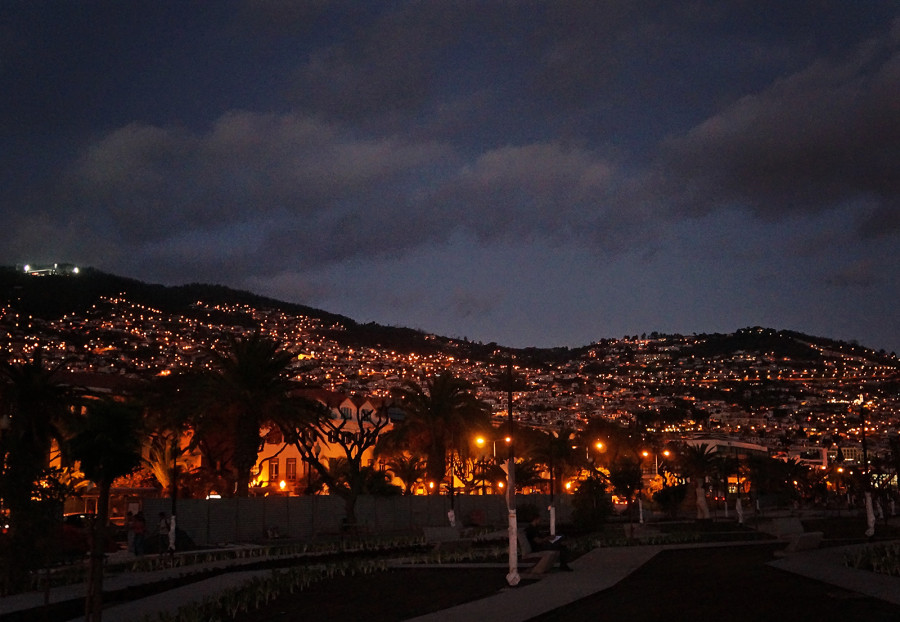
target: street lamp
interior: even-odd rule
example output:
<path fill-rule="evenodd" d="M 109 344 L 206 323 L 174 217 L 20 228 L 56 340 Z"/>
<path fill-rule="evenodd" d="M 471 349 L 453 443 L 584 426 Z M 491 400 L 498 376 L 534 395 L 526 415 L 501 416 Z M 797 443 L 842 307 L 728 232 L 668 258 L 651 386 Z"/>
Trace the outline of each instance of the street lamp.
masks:
<path fill-rule="evenodd" d="M 604 443 L 598 440 L 591 445 L 586 445 L 585 448 L 586 456 L 586 460 L 593 465 L 593 461 L 591 455 L 591 448 L 595 449 L 597 453 L 601 453 L 605 451 L 605 447 Z M 575 446 L 572 447 L 575 449 Z"/>
<path fill-rule="evenodd" d="M 516 505 L 515 468 L 515 460 L 514 445 L 512 439 L 514 426 L 512 413 L 513 407 L 513 376 L 512 357 L 508 362 L 507 371 L 509 383 L 507 387 L 508 392 L 507 397 L 508 441 L 507 476 L 507 488 L 506 492 L 508 515 L 508 561 L 509 571 L 506 577 L 508 584 L 513 587 L 518 585 L 520 581 L 520 576 L 518 572 L 518 533 Z"/>
<path fill-rule="evenodd" d="M 488 441 L 482 435 L 475 438 L 475 445 L 480 449 L 484 449 Z M 483 495 L 484 491 L 486 470 L 486 462 L 484 454 L 482 454 L 482 483 Z M 497 461 L 497 439 L 493 439 L 491 440 L 494 463 L 495 465 Z M 511 436 L 507 436 L 502 439 L 510 448 L 512 440 Z M 502 488 L 502 486 L 497 486 L 497 488 Z"/>
<path fill-rule="evenodd" d="M 858 399 L 853 402 L 859 407 L 860 415 L 861 438 L 863 458 L 862 473 L 864 480 L 864 495 L 867 520 L 867 528 L 864 534 L 870 538 L 875 534 L 875 518 L 869 474 L 867 445 L 866 434 L 866 417 L 867 411 L 863 395 L 859 395 Z"/>
<path fill-rule="evenodd" d="M 550 503 L 548 508 L 550 516 L 550 536 L 556 536 L 556 514 L 555 495 L 557 484 L 557 467 L 555 460 L 557 452 L 564 444 L 568 445 L 575 434 L 571 432 L 560 429 L 552 431 L 552 435 L 549 441 L 549 460 L 550 482 Z"/>
<path fill-rule="evenodd" d="M 483 497 L 486 493 L 486 466 L 484 453 L 482 451 L 479 462 L 481 469 L 481 479 L 482 483 L 481 488 L 481 493 Z M 476 446 L 480 449 L 484 448 L 486 441 L 483 437 L 480 436 L 475 439 Z"/>
<path fill-rule="evenodd" d="M 654 452 L 654 475 L 659 477 L 659 453 Z M 667 449 L 662 452 L 664 457 L 668 458 L 672 452 Z M 649 453 L 646 449 L 642 453 L 643 457 L 649 457 Z"/>
<path fill-rule="evenodd" d="M 476 445 L 482 449 L 487 442 L 484 437 L 478 436 L 475 440 Z M 490 442 L 492 442 L 493 457 L 496 459 L 497 453 L 496 444 L 498 440 L 494 439 Z M 503 440 L 508 445 L 512 442 L 512 438 L 510 436 L 506 436 Z"/>

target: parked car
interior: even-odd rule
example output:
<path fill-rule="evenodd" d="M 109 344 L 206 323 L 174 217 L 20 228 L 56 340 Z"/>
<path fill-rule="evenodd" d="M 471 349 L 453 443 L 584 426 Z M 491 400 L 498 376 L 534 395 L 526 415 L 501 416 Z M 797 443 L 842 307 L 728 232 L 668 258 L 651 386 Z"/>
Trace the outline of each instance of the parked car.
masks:
<path fill-rule="evenodd" d="M 64 515 L 62 530 L 63 551 L 66 555 L 83 554 L 89 550 L 94 522 L 97 515 L 90 513 L 73 513 Z M 107 533 L 107 540 L 104 550 L 108 552 L 116 552 L 120 547 L 118 543 L 126 541 L 125 528 L 112 524 Z"/>

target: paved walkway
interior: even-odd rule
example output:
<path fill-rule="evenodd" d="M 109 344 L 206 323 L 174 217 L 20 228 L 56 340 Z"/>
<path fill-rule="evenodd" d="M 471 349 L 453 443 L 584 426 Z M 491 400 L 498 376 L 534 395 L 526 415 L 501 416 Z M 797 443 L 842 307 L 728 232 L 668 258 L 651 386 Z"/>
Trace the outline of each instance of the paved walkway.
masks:
<path fill-rule="evenodd" d="M 467 622 L 474 619 L 489 619 L 495 622 L 522 622 L 613 586 L 646 563 L 662 550 L 692 547 L 759 545 L 761 541 L 745 542 L 726 542 L 715 544 L 645 546 L 595 549 L 571 563 L 577 571 L 571 573 L 553 572 L 536 583 L 516 588 L 510 588 L 490 597 L 416 618 L 407 622 Z M 845 589 L 900 605 L 900 577 L 891 577 L 845 567 L 843 563 L 845 554 L 864 545 L 827 548 L 793 553 L 768 565 Z"/>
<path fill-rule="evenodd" d="M 534 583 L 504 590 L 490 597 L 416 618 L 413 622 L 467 622 L 473 619 L 490 619 L 496 622 L 521 622 L 611 587 L 645 564 L 662 550 L 684 548 L 684 544 L 606 548 L 596 549 L 571 562 L 575 572 L 569 573 L 554 571 Z M 900 578 L 883 576 L 845 567 L 842 562 L 846 553 L 863 545 L 853 545 L 793 553 L 785 558 L 771 562 L 771 566 L 900 605 Z M 254 576 L 270 574 L 269 570 L 230 572 L 149 597 L 113 606 L 103 611 L 104 622 L 132 622 L 154 612 L 174 613 L 180 607 L 240 584 Z M 107 579 L 104 586 L 108 591 L 151 580 L 157 580 L 184 572 L 184 568 L 150 573 L 131 573 Z M 44 595 L 31 593 L 0 599 L 0 615 L 41 606 Z M 85 587 L 78 585 L 53 589 L 51 603 L 83 596 Z M 689 545 L 694 546 L 734 546 L 741 543 L 728 542 L 714 545 Z M 760 544 L 756 541 L 746 545 Z"/>
<path fill-rule="evenodd" d="M 535 583 L 507 589 L 493 596 L 434 613 L 414 618 L 415 622 L 467 622 L 480 619 L 491 620 L 495 622 L 517 622 L 525 620 L 611 587 L 655 556 L 664 547 L 660 546 L 636 546 L 602 548 L 596 549 L 571 562 L 574 572 L 551 572 Z"/>
<path fill-rule="evenodd" d="M 771 562 L 768 565 L 826 583 L 832 584 L 854 592 L 900 605 L 900 577 L 894 577 L 846 567 L 843 563 L 844 557 L 849 553 L 864 547 L 864 544 L 838 547 L 829 547 L 792 554 L 779 560 Z"/>
<path fill-rule="evenodd" d="M 202 601 L 204 597 L 213 595 L 240 584 L 257 574 L 271 574 L 270 570 L 229 572 L 146 598 L 104 609 L 103 618 L 106 622 L 118 620 L 138 620 L 155 611 L 173 613 L 180 607 L 193 602 Z M 0 616 L 42 607 L 46 599 L 50 604 L 85 598 L 85 585 L 80 583 L 52 588 L 48 594 L 41 592 L 30 592 L 0 598 Z M 123 572 L 104 577 L 104 594 L 135 586 L 183 577 L 191 571 L 191 567 L 179 567 L 140 572 Z M 237 562 L 231 559 L 203 563 L 202 567 L 204 571 L 216 568 L 233 567 Z M 260 558 L 245 558 L 244 563 L 260 562 Z"/>

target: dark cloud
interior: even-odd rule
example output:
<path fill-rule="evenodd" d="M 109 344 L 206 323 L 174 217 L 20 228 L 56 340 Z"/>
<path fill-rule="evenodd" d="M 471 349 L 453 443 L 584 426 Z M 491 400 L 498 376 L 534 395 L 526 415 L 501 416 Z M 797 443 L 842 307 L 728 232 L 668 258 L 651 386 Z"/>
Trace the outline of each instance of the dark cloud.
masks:
<path fill-rule="evenodd" d="M 840 309 L 838 293 L 867 286 L 868 300 L 896 298 L 896 286 L 877 276 L 895 266 L 888 250 L 900 227 L 900 146 L 900 20 L 896 3 L 868 0 L 846 3 L 757 1 L 509 2 L 500 1 L 385 3 L 342 1 L 225 0 L 202 13 L 180 3 L 69 5 L 55 12 L 39 1 L 0 16 L 0 93 L 0 162 L 0 203 L 8 233 L 0 242 L 5 262 L 76 260 L 149 280 L 225 282 L 286 297 L 335 301 L 346 286 L 368 301 L 377 298 L 386 315 L 403 308 L 425 329 L 430 317 L 495 331 L 500 317 L 509 313 L 536 335 L 548 325 L 538 315 L 564 305 L 589 324 L 603 297 L 581 310 L 587 281 L 618 299 L 603 319 L 651 317 L 659 288 L 668 290 L 666 308 L 721 323 L 693 300 L 753 300 L 726 317 L 761 325 L 754 304 L 779 316 L 797 291 L 760 275 L 780 275 L 787 260 L 794 278 L 835 294 L 820 306 Z M 694 316 L 674 329 L 705 330 Z M 550 284 L 561 305 L 543 304 Z M 816 304 L 790 313 L 818 317 Z M 636 325 L 613 333 L 652 330 Z M 715 288 L 729 282 L 728 297 Z"/>
<path fill-rule="evenodd" d="M 826 277 L 825 281 L 828 285 L 837 287 L 868 288 L 878 284 L 880 280 L 878 275 L 879 271 L 873 261 L 859 260 Z"/>
<path fill-rule="evenodd" d="M 616 173 L 612 164 L 592 152 L 551 143 L 501 147 L 482 154 L 473 162 L 463 167 L 446 183 L 439 196 L 448 205 L 452 206 L 466 225 L 482 237 L 491 238 L 500 236 L 545 234 L 570 237 L 584 226 L 586 220 L 594 217 L 593 211 L 602 209 L 598 198 L 607 193 Z"/>
<path fill-rule="evenodd" d="M 308 225 L 333 223 L 334 228 L 345 228 L 348 212 L 368 210 L 367 204 L 376 203 L 413 173 L 447 158 L 447 148 L 433 143 L 409 143 L 400 138 L 356 139 L 331 125 L 296 115 L 263 115 L 237 111 L 221 117 L 204 136 L 179 130 L 131 124 L 102 138 L 85 150 L 71 173 L 71 181 L 77 188 L 77 205 L 66 204 L 62 210 L 81 209 L 97 218 L 125 243 L 163 238 L 187 230 L 214 230 L 226 224 L 257 220 L 299 220 Z"/>
<path fill-rule="evenodd" d="M 819 60 L 803 70 L 779 80 L 760 93 L 745 97 L 682 136 L 674 137 L 665 143 L 659 172 L 664 190 L 681 209 L 691 212 L 704 212 L 729 205 L 744 205 L 762 218 L 772 219 L 794 211 L 820 212 L 841 205 L 857 206 L 861 223 L 876 222 L 896 227 L 900 178 L 896 174 L 896 162 L 900 160 L 900 49 L 893 35 L 865 43 L 853 56 L 839 61 Z M 864 223 L 863 229 L 871 232 L 872 226 Z"/>

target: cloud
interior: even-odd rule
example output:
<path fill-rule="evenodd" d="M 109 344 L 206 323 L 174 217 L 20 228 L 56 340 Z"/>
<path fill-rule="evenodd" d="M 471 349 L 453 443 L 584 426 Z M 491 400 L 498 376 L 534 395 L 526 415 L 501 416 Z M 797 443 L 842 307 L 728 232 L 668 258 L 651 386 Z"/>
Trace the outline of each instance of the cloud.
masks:
<path fill-rule="evenodd" d="M 683 135 L 673 137 L 664 143 L 656 171 L 659 191 L 669 196 L 681 212 L 702 213 L 732 205 L 742 205 L 761 218 L 772 220 L 792 212 L 820 213 L 840 205 L 856 209 L 859 232 L 866 235 L 884 235 L 898 232 L 900 178 L 896 174 L 896 162 L 900 161 L 900 49 L 893 34 L 880 39 L 866 42 L 850 57 L 842 60 L 820 59 L 802 70 L 777 81 L 757 94 L 746 96 Z"/>
<path fill-rule="evenodd" d="M 225 50 L 246 50 L 247 66 L 209 62 L 211 90 L 172 82 L 173 92 L 203 100 L 187 113 L 176 106 L 125 108 L 116 119 L 175 119 L 170 123 L 136 121 L 96 135 L 59 179 L 52 201 L 42 202 L 31 215 L 16 218 L 16 237 L 5 248 L 53 247 L 91 258 L 114 258 L 160 274 L 215 280 L 222 271 L 257 279 L 378 258 L 411 257 L 416 249 L 444 245 L 458 232 L 488 246 L 499 242 L 577 246 L 605 256 L 627 252 L 649 257 L 688 215 L 721 213 L 726 206 L 742 205 L 763 222 L 800 210 L 811 218 L 848 204 L 856 211 L 857 232 L 874 238 L 900 229 L 895 165 L 900 147 L 897 38 L 872 39 L 850 53 L 820 32 L 812 43 L 792 28 L 761 28 L 743 18 L 747 9 L 702 1 L 683 9 L 658 1 L 619 4 L 435 3 L 373 9 L 354 3 L 293 5 L 276 1 L 250 1 L 238 20 L 217 20 L 208 38 Z M 261 64 L 259 80 L 243 80 L 257 59 Z M 826 35 L 834 32 L 839 21 L 830 13 Z M 207 57 L 189 53 L 191 68 Z M 234 97 L 247 108 L 229 110 Z M 794 18 L 805 11 L 785 9 Z"/>
<path fill-rule="evenodd" d="M 204 132 L 134 123 L 103 135 L 85 148 L 63 180 L 57 214 L 82 222 L 104 237 L 108 250 L 156 258 L 178 272 L 182 266 L 206 276 L 224 268 L 246 272 L 267 264 L 266 257 L 279 256 L 285 264 L 307 268 L 357 258 L 398 255 L 425 244 L 444 243 L 454 231 L 466 231 L 486 240 L 513 235 L 528 238 L 551 236 L 563 243 L 616 219 L 610 198 L 621 175 L 612 159 L 592 150 L 553 142 L 503 146 L 466 157 L 448 143 L 397 136 L 360 136 L 345 126 L 296 113 L 278 115 L 235 111 L 222 115 Z"/>
<path fill-rule="evenodd" d="M 595 217 L 594 211 L 601 209 L 599 200 L 608 190 L 615 173 L 613 165 L 596 154 L 583 149 L 566 147 L 557 143 L 535 143 L 521 146 L 508 146 L 490 150 L 480 155 L 474 162 L 466 164 L 443 188 L 442 199 L 457 210 L 471 229 L 483 237 L 491 238 L 512 233 L 518 235 L 544 234 L 568 237 Z"/>
<path fill-rule="evenodd" d="M 439 76 L 438 69 L 448 48 L 452 49 L 459 36 L 466 28 L 464 20 L 471 17 L 480 22 L 478 14 L 469 13 L 451 3 L 427 3 L 404 8 L 373 11 L 345 9 L 341 16 L 342 23 L 331 44 L 313 50 L 292 75 L 289 100 L 301 109 L 336 120 L 361 124 L 382 123 L 393 117 L 401 117 L 406 121 L 428 105 Z"/>
<path fill-rule="evenodd" d="M 858 260 L 827 276 L 825 279 L 826 284 L 842 288 L 850 287 L 855 288 L 870 288 L 879 284 L 881 281 L 878 268 L 872 260 Z"/>
<path fill-rule="evenodd" d="M 302 247 L 325 238 L 337 243 L 350 229 L 357 240 L 338 254 L 359 252 L 361 238 L 378 233 L 378 229 L 353 230 L 355 220 L 373 226 L 372 211 L 386 218 L 405 200 L 397 189 L 422 177 L 433 167 L 452 158 L 452 152 L 442 145 L 430 142 L 413 143 L 397 137 L 357 138 L 333 125 L 300 115 L 278 115 L 232 112 L 221 116 L 204 135 L 183 130 L 133 124 L 107 134 L 85 149 L 66 180 L 76 187 L 77 205 L 63 205 L 63 211 L 81 210 L 123 245 L 157 243 L 205 232 L 210 236 L 229 227 L 253 225 L 274 237 L 288 229 L 299 236 L 293 242 Z M 335 253 L 335 247 L 330 244 L 322 253 Z"/>

